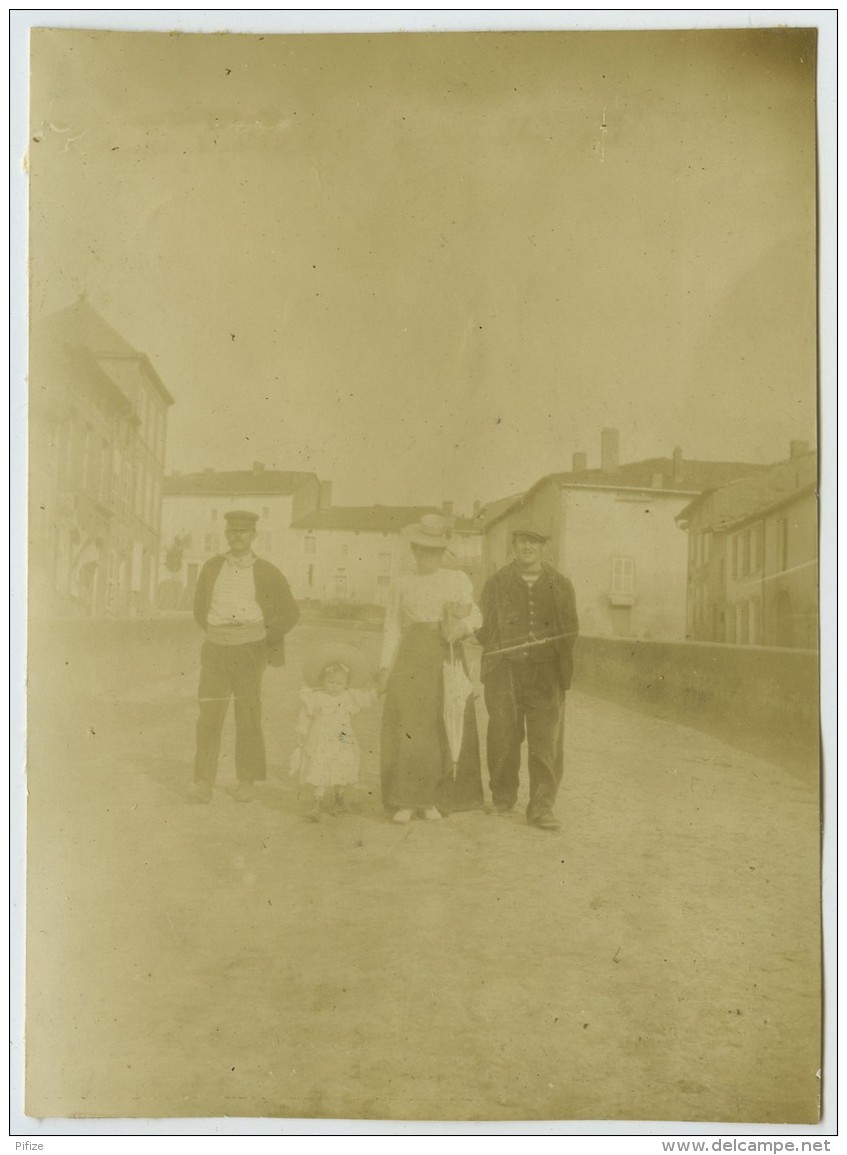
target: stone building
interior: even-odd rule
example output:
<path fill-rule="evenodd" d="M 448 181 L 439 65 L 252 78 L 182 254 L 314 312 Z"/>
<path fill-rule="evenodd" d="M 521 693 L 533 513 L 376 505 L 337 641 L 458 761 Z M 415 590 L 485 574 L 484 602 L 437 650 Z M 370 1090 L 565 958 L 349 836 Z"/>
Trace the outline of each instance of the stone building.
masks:
<path fill-rule="evenodd" d="M 161 499 L 168 412 L 174 401 L 146 355 L 135 349 L 82 297 L 74 305 L 33 322 L 30 339 L 30 488 L 29 515 L 30 606 L 35 615 L 102 617 L 144 616 L 153 613 L 159 549 Z"/>
<path fill-rule="evenodd" d="M 548 548 L 548 560 L 574 582 L 582 632 L 593 635 L 681 641 L 686 635 L 687 553 L 675 520 L 693 498 L 707 489 L 761 471 L 767 467 L 748 463 L 686 460 L 678 447 L 671 456 L 620 463 L 618 430 L 602 431 L 600 468 L 588 468 L 586 453 L 574 453 L 571 471 L 544 476 L 523 495 L 486 523 L 483 569 L 487 577 L 510 558 L 511 529 L 527 516 L 552 536 Z"/>
<path fill-rule="evenodd" d="M 292 567 L 291 580 L 297 596 L 323 603 L 386 606 L 390 587 L 401 571 L 413 567 L 413 558 L 401 531 L 427 513 L 442 513 L 451 523 L 451 550 L 445 561 L 446 565 L 464 569 L 474 579 L 478 572 L 481 553 L 481 534 L 471 518 L 455 517 L 449 502 L 440 506 L 402 506 L 326 507 L 314 510 L 297 521 L 294 527 L 300 536 L 299 563 Z"/>
<path fill-rule="evenodd" d="M 185 609 L 190 607 L 200 567 L 209 557 L 227 550 L 224 516 L 228 510 L 245 508 L 259 515 L 254 551 L 280 568 L 290 580 L 295 597 L 305 596 L 293 579 L 299 568 L 301 541 L 293 524 L 307 513 L 331 502 L 331 483 L 321 483 L 313 472 L 268 470 L 262 462 L 255 462 L 250 470 L 220 471 L 210 468 L 197 473 L 173 473 L 166 477 L 162 507 L 162 542 L 159 590 L 159 604 L 162 609 Z"/>
<path fill-rule="evenodd" d="M 817 457 L 803 441 L 792 442 L 790 457 L 761 473 L 701 495 L 682 510 L 677 523 L 688 533 L 687 636 L 693 640 L 812 649 L 818 645 L 818 564 Z"/>

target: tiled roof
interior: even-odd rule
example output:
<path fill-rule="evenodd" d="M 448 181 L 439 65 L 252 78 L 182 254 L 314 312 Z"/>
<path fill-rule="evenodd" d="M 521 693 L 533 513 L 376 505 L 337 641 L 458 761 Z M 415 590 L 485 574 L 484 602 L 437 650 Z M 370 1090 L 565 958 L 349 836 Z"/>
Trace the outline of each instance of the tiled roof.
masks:
<path fill-rule="evenodd" d="M 442 512 L 439 508 L 432 506 L 391 506 L 373 505 L 361 507 L 333 507 L 315 510 L 302 517 L 293 524 L 294 528 L 306 529 L 339 530 L 370 532 L 398 532 L 407 526 L 417 522 L 423 515 Z"/>
<path fill-rule="evenodd" d="M 552 483 L 562 488 L 576 487 L 622 489 L 642 489 L 675 494 L 698 494 L 741 477 L 745 477 L 767 470 L 770 466 L 750 463 L 701 461 L 680 459 L 674 475 L 674 460 L 669 456 L 622 464 L 615 470 L 592 469 L 549 474 L 543 477 L 522 495 L 496 503 L 489 507 L 492 513 L 485 517 L 486 510 L 482 511 L 486 530 L 509 511 L 526 502 L 539 487 L 546 483 Z"/>
<path fill-rule="evenodd" d="M 605 486 L 617 488 L 655 488 L 677 492 L 699 493 L 734 480 L 767 470 L 767 465 L 738 462 L 701 461 L 680 459 L 675 474 L 673 457 L 659 457 L 622 464 L 614 471 L 596 469 L 552 474 L 548 477 L 561 486 Z"/>
<path fill-rule="evenodd" d="M 316 475 L 310 472 L 263 470 L 217 471 L 213 470 L 188 474 L 171 474 L 164 478 L 163 492 L 166 496 L 173 495 L 291 495 L 310 481 L 318 482 Z"/>
<path fill-rule="evenodd" d="M 721 530 L 755 515 L 800 491 L 808 491 L 817 480 L 817 454 L 810 452 L 773 465 L 757 475 L 741 479 L 698 497 L 681 512 L 677 520 L 684 526 L 699 509 L 703 509 L 703 516 L 698 522 L 698 529 Z"/>
<path fill-rule="evenodd" d="M 480 511 L 475 520 L 480 529 L 484 532 L 488 526 L 499 519 L 501 515 L 517 503 L 524 495 L 519 493 L 486 504 Z"/>
<path fill-rule="evenodd" d="M 172 405 L 173 399 L 147 357 L 127 342 L 123 336 L 107 322 L 85 297 L 81 297 L 72 305 L 34 320 L 32 327 L 32 344 L 34 353 L 46 345 L 62 346 L 68 350 L 83 350 L 97 359 L 133 359 L 142 363 L 149 377 L 167 403 Z"/>

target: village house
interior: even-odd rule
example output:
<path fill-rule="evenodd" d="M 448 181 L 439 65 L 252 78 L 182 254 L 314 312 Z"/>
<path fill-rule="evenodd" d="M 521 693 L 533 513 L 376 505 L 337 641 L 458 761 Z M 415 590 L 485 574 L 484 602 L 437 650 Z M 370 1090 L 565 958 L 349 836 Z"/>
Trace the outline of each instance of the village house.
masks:
<path fill-rule="evenodd" d="M 623 464 L 619 460 L 619 435 L 617 429 L 604 429 L 601 436 L 600 468 L 588 469 L 586 453 L 574 453 L 571 471 L 547 475 L 486 523 L 483 569 L 487 577 L 511 558 L 511 530 L 527 517 L 549 535 L 548 560 L 574 583 L 582 633 L 592 635 L 680 641 L 686 634 L 687 553 L 676 523 L 677 516 L 700 492 L 761 471 L 767 467 L 748 463 L 686 460 L 678 447 L 670 457 L 651 458 Z"/>
<path fill-rule="evenodd" d="M 197 473 L 174 473 L 166 477 L 162 505 L 162 550 L 160 574 L 159 603 L 161 609 L 185 609 L 190 607 L 200 568 L 209 557 L 227 550 L 224 515 L 228 510 L 247 509 L 259 515 L 254 551 L 280 568 L 290 580 L 295 597 L 307 595 L 297 588 L 301 544 L 300 536 L 292 527 L 294 522 L 308 512 L 331 502 L 331 482 L 321 483 L 315 473 L 266 469 L 263 463 L 256 461 L 251 470 L 219 471 L 209 468 Z"/>
<path fill-rule="evenodd" d="M 82 297 L 72 305 L 32 323 L 29 379 L 30 456 L 29 525 L 30 602 L 34 615 L 105 617 L 149 616 L 154 610 L 160 535 L 160 516 L 168 411 L 174 400 L 144 353 L 135 349 Z"/>
<path fill-rule="evenodd" d="M 687 637 L 698 641 L 816 649 L 818 642 L 818 564 L 817 457 L 804 441 L 794 441 L 789 460 L 775 464 L 760 474 L 705 493 L 687 505 L 676 520 L 688 534 Z"/>
<path fill-rule="evenodd" d="M 294 528 L 300 536 L 300 547 L 291 568 L 290 580 L 297 596 L 323 603 L 341 603 L 385 607 L 390 589 L 402 570 L 412 568 L 414 558 L 400 531 L 427 513 L 440 513 L 451 522 L 451 548 L 445 564 L 465 569 L 473 579 L 480 569 L 481 533 L 472 518 L 454 517 L 451 503 L 446 502 L 441 506 L 403 506 L 323 507 L 310 512 L 296 522 Z"/>

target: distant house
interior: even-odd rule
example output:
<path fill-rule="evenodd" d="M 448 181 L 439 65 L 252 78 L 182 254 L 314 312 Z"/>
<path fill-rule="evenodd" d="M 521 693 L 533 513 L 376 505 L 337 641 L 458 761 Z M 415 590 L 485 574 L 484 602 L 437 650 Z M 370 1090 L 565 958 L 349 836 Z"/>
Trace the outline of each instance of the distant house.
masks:
<path fill-rule="evenodd" d="M 755 476 L 705 493 L 686 506 L 677 521 L 688 534 L 687 634 L 691 639 L 736 644 L 816 648 L 818 637 L 817 457 L 804 442 L 793 442 L 790 458 Z"/>
<path fill-rule="evenodd" d="M 230 509 L 247 509 L 259 515 L 254 552 L 271 561 L 285 573 L 291 583 L 295 596 L 305 596 L 296 587 L 294 576 L 298 571 L 300 538 L 291 525 L 308 512 L 331 502 L 331 483 L 321 483 L 315 473 L 266 469 L 262 462 L 255 462 L 251 470 L 219 471 L 211 469 L 189 474 L 174 473 L 165 478 L 162 508 L 162 548 L 159 597 L 161 608 L 186 608 L 190 606 L 200 567 L 209 557 L 227 550 L 224 515 Z"/>
<path fill-rule="evenodd" d="M 489 520 L 485 528 L 484 569 L 487 577 L 511 557 L 511 530 L 527 516 L 551 535 L 547 558 L 574 582 L 582 631 L 587 634 L 673 640 L 685 638 L 687 553 L 675 520 L 692 499 L 705 490 L 765 470 L 765 466 L 747 463 L 685 460 L 679 448 L 670 456 L 619 464 L 619 434 L 614 428 L 602 431 L 600 468 L 588 469 L 585 453 L 574 454 L 572 471 L 546 475 L 519 498 Z"/>
<path fill-rule="evenodd" d="M 289 576 L 297 596 L 325 603 L 346 602 L 352 604 L 386 606 L 391 585 L 402 570 L 412 566 L 412 554 L 400 531 L 428 513 L 442 513 L 450 518 L 452 512 L 449 506 L 394 506 L 375 505 L 355 507 L 325 507 L 311 511 L 296 521 L 293 528 L 300 539 L 290 566 Z M 456 535 L 457 549 L 461 541 L 460 554 L 447 561 L 460 567 L 467 560 L 463 532 Z"/>
<path fill-rule="evenodd" d="M 29 406 L 30 430 L 29 548 L 31 605 L 33 613 L 93 617 L 146 616 L 154 610 L 160 531 L 160 512 L 168 411 L 174 400 L 144 353 L 133 348 L 83 297 L 73 305 L 33 322 L 30 338 Z"/>

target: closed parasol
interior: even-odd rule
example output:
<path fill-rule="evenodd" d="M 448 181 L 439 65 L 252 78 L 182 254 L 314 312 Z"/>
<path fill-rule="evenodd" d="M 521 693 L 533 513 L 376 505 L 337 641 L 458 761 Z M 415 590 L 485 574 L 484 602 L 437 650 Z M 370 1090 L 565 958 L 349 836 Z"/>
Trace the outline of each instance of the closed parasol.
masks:
<path fill-rule="evenodd" d="M 473 685 L 466 673 L 461 661 L 456 658 L 452 642 L 449 657 L 443 664 L 443 687 L 444 691 L 443 716 L 447 740 L 452 760 L 454 778 L 463 740 L 465 708 L 469 697 L 473 690 Z"/>

